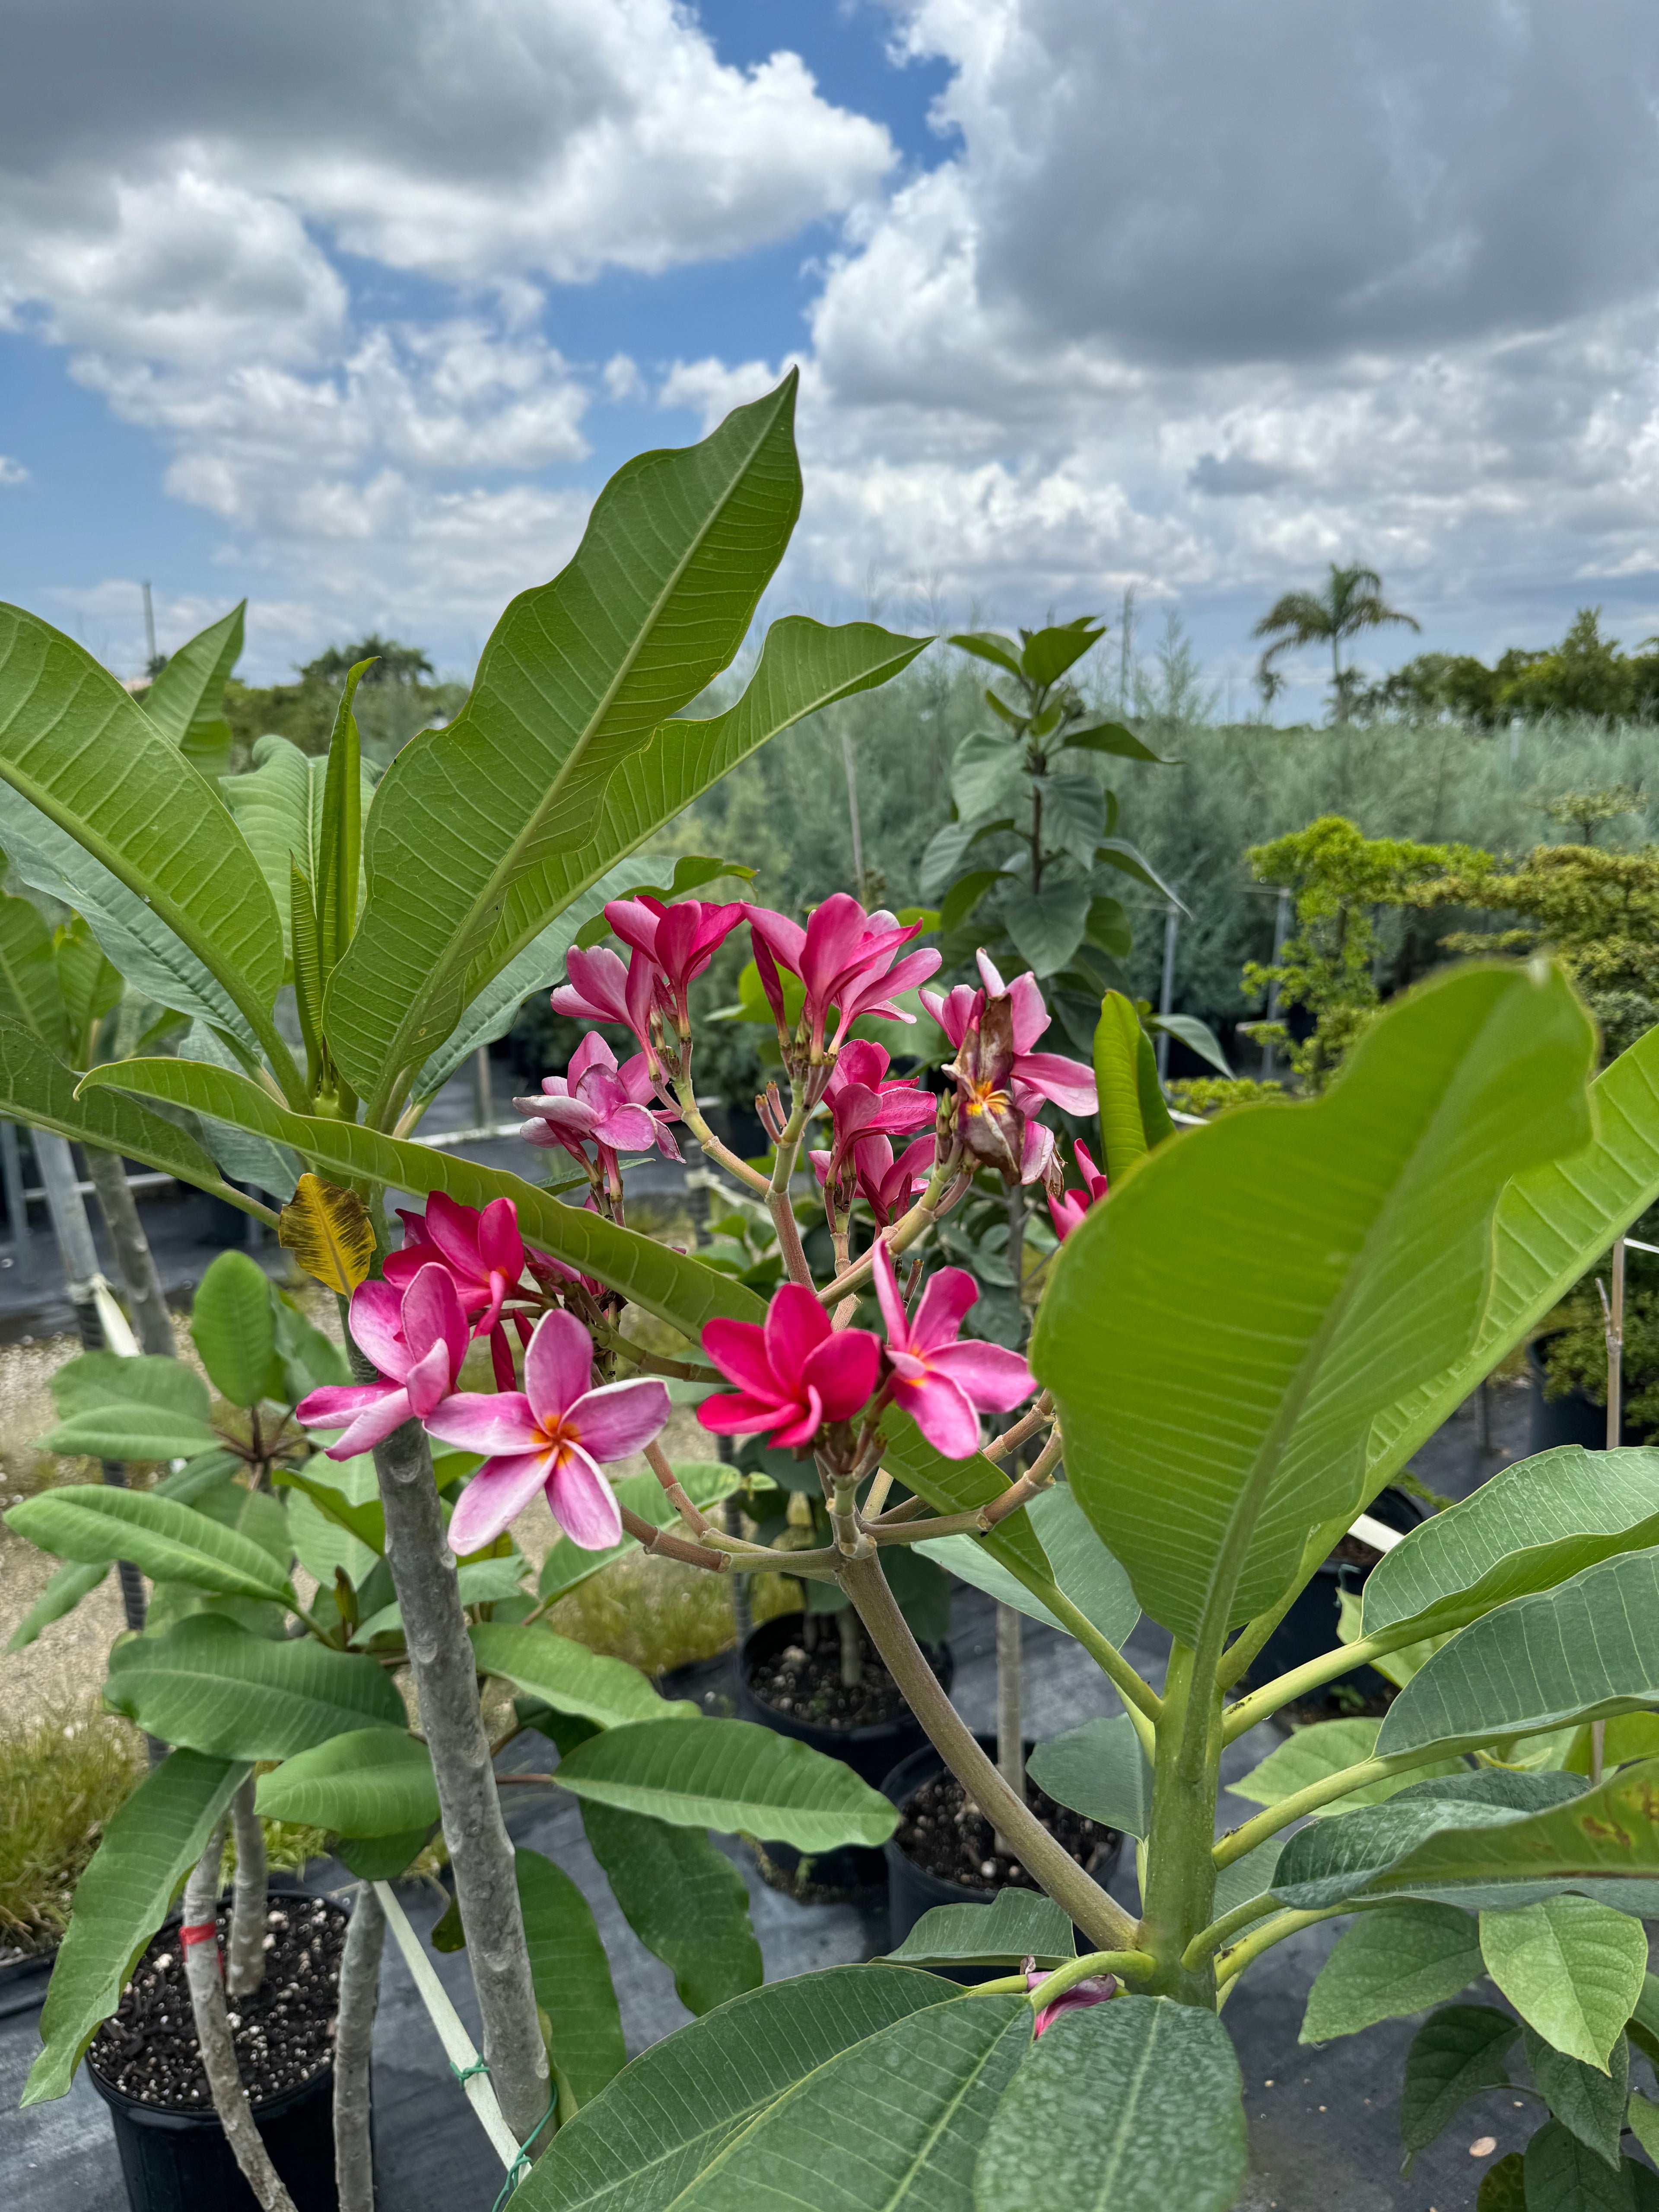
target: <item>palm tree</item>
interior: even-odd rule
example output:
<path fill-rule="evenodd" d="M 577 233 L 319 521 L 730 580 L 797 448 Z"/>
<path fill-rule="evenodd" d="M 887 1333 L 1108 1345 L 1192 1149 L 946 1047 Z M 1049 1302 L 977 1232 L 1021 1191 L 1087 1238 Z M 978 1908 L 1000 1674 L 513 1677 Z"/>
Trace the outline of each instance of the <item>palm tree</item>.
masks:
<path fill-rule="evenodd" d="M 1382 598 L 1382 579 L 1376 572 L 1363 566 L 1343 568 L 1333 562 L 1323 592 L 1295 591 L 1284 594 L 1255 627 L 1254 636 L 1276 638 L 1261 656 L 1257 681 L 1266 696 L 1270 696 L 1274 660 L 1282 653 L 1328 639 L 1332 651 L 1334 714 L 1341 721 L 1348 719 L 1357 673 L 1351 663 L 1344 667 L 1342 643 L 1366 629 L 1397 623 L 1420 632 L 1420 625 L 1413 616 L 1388 606 Z"/>

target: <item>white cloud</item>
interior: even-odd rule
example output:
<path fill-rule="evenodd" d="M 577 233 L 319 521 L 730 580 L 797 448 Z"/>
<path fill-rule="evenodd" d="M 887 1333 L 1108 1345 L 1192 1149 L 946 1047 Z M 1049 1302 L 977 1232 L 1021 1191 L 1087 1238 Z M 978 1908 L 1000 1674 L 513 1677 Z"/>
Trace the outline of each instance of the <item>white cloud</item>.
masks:
<path fill-rule="evenodd" d="M 29 481 L 31 472 L 24 465 L 8 455 L 0 454 L 0 488 L 19 487 Z"/>

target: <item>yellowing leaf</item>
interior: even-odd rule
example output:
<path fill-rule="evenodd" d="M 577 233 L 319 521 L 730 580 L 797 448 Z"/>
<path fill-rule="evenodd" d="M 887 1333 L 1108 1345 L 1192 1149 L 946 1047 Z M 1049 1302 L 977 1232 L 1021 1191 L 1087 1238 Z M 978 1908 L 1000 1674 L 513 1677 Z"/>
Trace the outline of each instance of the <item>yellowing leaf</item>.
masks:
<path fill-rule="evenodd" d="M 293 1199 L 281 1210 L 278 1241 L 282 1247 L 293 1252 L 301 1268 L 339 1295 L 348 1295 L 368 1275 L 374 1255 L 374 1234 L 366 1206 L 354 1193 L 325 1182 L 313 1173 L 301 1176 Z"/>

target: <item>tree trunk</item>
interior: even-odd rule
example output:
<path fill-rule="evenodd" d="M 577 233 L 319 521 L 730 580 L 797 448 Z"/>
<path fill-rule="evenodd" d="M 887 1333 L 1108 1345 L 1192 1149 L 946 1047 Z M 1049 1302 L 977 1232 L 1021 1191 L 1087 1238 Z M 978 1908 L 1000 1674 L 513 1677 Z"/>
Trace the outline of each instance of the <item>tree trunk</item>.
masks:
<path fill-rule="evenodd" d="M 370 1883 L 364 1882 L 356 1893 L 341 1966 L 334 2062 L 334 2131 L 336 2176 L 340 2212 L 374 2212 L 370 2090 L 370 2063 L 385 1924 L 384 1912 Z"/>
<path fill-rule="evenodd" d="M 1017 1609 L 998 1601 L 995 1610 L 997 1678 L 997 1768 L 1018 1802 L 1025 1802 L 1025 1777 L 1023 1753 L 1023 1680 L 1022 1616 Z M 1012 1856 L 1018 1855 L 1007 1839 L 999 1833 L 995 1838 L 996 1850 Z"/>
<path fill-rule="evenodd" d="M 114 1249 L 117 1262 L 126 1290 L 134 1330 L 144 1353 L 176 1357 L 177 1345 L 160 1277 L 126 1178 L 125 1162 L 118 1155 L 88 1146 L 86 1152 L 88 1172 Z"/>
<path fill-rule="evenodd" d="M 240 1998 L 259 1988 L 264 1976 L 264 1938 L 267 1929 L 267 1869 L 263 1826 L 254 1809 L 254 1779 L 251 1777 L 236 1792 L 231 1805 L 231 1820 L 235 1847 L 235 1867 L 233 1905 L 226 1965 L 226 1986 L 229 1996 Z"/>

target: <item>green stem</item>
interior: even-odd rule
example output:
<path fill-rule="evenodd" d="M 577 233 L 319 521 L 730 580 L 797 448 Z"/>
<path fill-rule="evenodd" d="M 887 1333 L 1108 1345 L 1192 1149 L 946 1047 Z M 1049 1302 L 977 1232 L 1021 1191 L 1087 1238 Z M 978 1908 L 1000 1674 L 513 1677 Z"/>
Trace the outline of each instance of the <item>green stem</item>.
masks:
<path fill-rule="evenodd" d="M 1368 1759 L 1327 1777 L 1272 1806 L 1222 1837 L 1213 1846 L 1213 1861 L 1218 1869 L 1226 1867 L 1284 1826 L 1355 1790 L 1447 1757 L 1451 1747 L 1443 1743 L 1391 1757 Z"/>
<path fill-rule="evenodd" d="M 1332 1548 L 1323 1528 L 1316 1529 L 1304 1549 L 1296 1576 L 1279 1601 L 1246 1624 L 1237 1640 L 1226 1649 L 1217 1671 L 1218 1686 L 1224 1692 L 1238 1681 L 1289 1611 L 1306 1583 Z"/>
<path fill-rule="evenodd" d="M 1287 1911 L 1262 1924 L 1215 1961 L 1215 1978 L 1218 1990 L 1223 1991 L 1258 1955 L 1285 1938 L 1326 1918 L 1352 1912 L 1360 1908 L 1352 1900 L 1331 1907 L 1303 1911 Z"/>
<path fill-rule="evenodd" d="M 1163 1709 L 1163 1700 L 1117 1649 L 1054 1583 L 1027 1568 L 1016 1556 L 999 1555 L 1000 1562 L 1035 1596 L 1039 1599 L 1096 1662 L 1118 1692 L 1145 1748 L 1151 1753 L 1154 1741 L 1154 1728 Z"/>
<path fill-rule="evenodd" d="M 1339 1646 L 1261 1686 L 1228 1709 L 1224 1717 L 1223 1741 L 1227 1744 L 1276 1711 L 1357 1668 L 1421 1638 L 1421 1629 L 1389 1630 Z"/>
<path fill-rule="evenodd" d="M 777 1144 L 770 1182 L 765 1185 L 767 1205 L 772 1218 L 787 1274 L 793 1282 L 816 1291 L 791 1202 L 790 1186 L 805 1127 L 806 1115 L 799 1104 L 795 1104 Z"/>
<path fill-rule="evenodd" d="M 1221 1629 L 1218 1626 L 1197 1650 L 1176 1642 L 1171 1651 L 1157 1732 L 1152 1815 L 1146 1843 L 1146 1878 L 1141 1938 L 1158 1962 L 1151 1992 L 1212 2010 L 1216 1982 L 1209 1963 L 1190 1969 L 1182 1961 L 1192 1932 L 1212 1919 L 1216 1869 L 1210 1850 L 1218 1780 L 1220 1703 L 1212 1686 Z M 1224 1610 L 1212 1608 L 1216 1622 L 1224 1624 Z"/>
<path fill-rule="evenodd" d="M 1247 1900 L 1212 1923 L 1192 1939 L 1182 1955 L 1183 1966 L 1194 1967 L 1210 1954 L 1222 1948 L 1235 1932 L 1269 1915 L 1274 1908 L 1271 1897 L 1264 1903 L 1261 1896 Z"/>
<path fill-rule="evenodd" d="M 707 1156 L 715 1160 L 736 1178 L 762 1197 L 768 1196 L 771 1187 L 767 1176 L 735 1154 L 714 1135 L 696 1103 L 692 1085 L 688 1081 L 674 1085 L 674 1093 L 684 1122 Z"/>
<path fill-rule="evenodd" d="M 1081 1955 L 1061 1965 L 1029 1993 L 1033 2011 L 1039 2011 L 1079 1982 L 1092 1976 L 1111 1974 L 1122 1978 L 1145 1978 L 1155 1972 L 1157 1963 L 1151 1954 L 1136 1949 L 1101 1951 Z"/>

